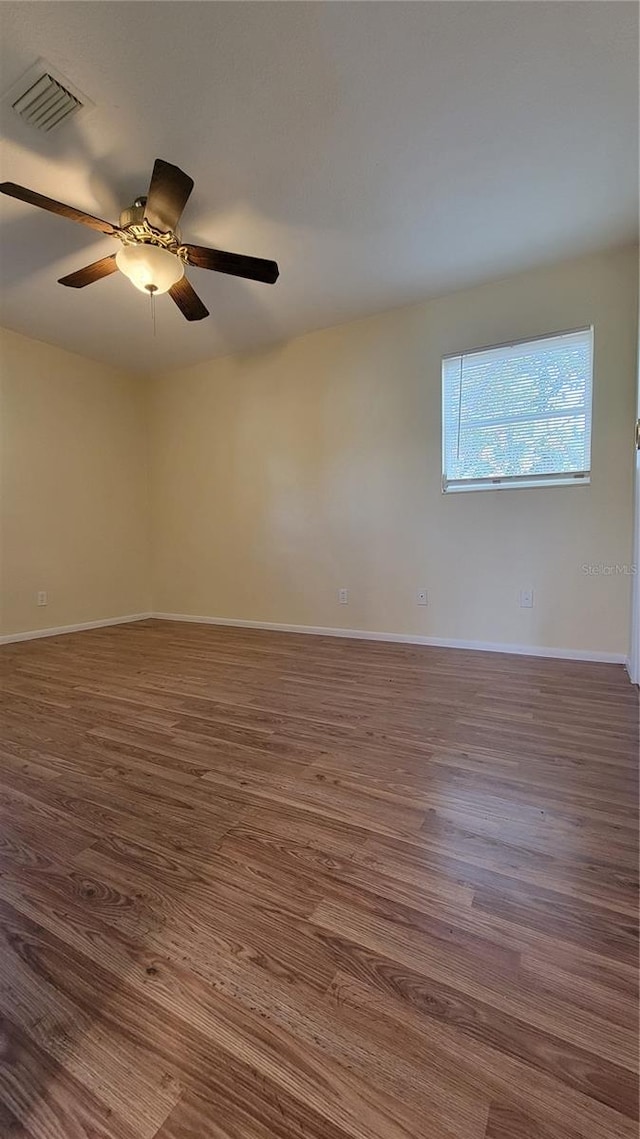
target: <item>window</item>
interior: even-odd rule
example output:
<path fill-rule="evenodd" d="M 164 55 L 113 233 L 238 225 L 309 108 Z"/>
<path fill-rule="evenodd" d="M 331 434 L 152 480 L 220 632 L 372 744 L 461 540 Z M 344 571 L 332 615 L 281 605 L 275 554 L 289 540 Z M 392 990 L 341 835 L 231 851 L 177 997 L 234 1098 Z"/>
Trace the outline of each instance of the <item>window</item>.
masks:
<path fill-rule="evenodd" d="M 590 483 L 592 361 L 593 330 L 591 328 L 445 357 L 442 364 L 443 398 L 443 491 L 454 491 Z"/>

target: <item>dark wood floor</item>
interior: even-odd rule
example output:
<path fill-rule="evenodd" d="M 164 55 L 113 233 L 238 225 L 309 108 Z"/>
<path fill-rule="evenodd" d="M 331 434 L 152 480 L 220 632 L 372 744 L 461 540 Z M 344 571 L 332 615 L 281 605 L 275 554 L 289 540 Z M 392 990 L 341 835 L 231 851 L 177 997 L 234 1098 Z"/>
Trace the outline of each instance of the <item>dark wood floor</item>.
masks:
<path fill-rule="evenodd" d="M 172 623 L 147 622 L 3 647 L 0 654 L 3 677 L 0 792 L 0 1135 L 14 1139 L 600 1139 L 626 1139 L 637 1134 L 637 698 L 623 668 Z"/>

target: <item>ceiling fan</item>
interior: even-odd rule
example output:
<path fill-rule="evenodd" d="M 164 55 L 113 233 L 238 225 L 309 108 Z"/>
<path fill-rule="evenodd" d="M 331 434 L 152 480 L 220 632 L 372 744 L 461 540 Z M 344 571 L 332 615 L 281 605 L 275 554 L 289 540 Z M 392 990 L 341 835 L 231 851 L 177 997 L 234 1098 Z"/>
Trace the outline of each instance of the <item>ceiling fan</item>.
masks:
<path fill-rule="evenodd" d="M 120 269 L 139 290 L 153 296 L 167 292 L 188 321 L 195 321 L 210 315 L 185 275 L 185 264 L 267 283 L 274 283 L 280 273 L 275 261 L 227 252 L 182 242 L 177 225 L 194 185 L 193 180 L 179 168 L 161 159 L 156 159 L 147 196 L 137 198 L 132 205 L 121 213 L 118 226 L 11 182 L 0 183 L 0 192 L 79 223 L 119 240 L 122 246 L 118 251 L 60 279 L 59 283 L 67 287 L 82 288 Z"/>

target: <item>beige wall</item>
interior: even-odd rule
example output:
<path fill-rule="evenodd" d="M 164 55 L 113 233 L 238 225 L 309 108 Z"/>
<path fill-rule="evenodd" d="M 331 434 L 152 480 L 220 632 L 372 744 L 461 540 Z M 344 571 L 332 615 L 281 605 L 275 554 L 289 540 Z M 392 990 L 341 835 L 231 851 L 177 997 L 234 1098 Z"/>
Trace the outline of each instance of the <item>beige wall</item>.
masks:
<path fill-rule="evenodd" d="M 0 339 L 0 572 L 1 634 L 6 634 L 139 613 L 150 608 L 145 382 L 94 362 L 4 330 Z M 50 598 L 47 607 L 36 606 L 36 593 L 46 589 Z"/>
<path fill-rule="evenodd" d="M 628 652 L 630 583 L 624 575 L 586 575 L 583 563 L 628 564 L 631 560 L 634 394 L 637 309 L 637 249 L 627 249 L 567 263 L 309 335 L 253 356 L 221 359 L 147 381 L 6 331 L 1 333 L 0 573 L 2 635 L 149 611 L 412 634 L 460 640 L 617 653 Z M 440 489 L 440 361 L 443 353 L 590 323 L 595 325 L 595 375 L 592 486 L 442 496 Z M 535 590 L 533 610 L 518 608 L 519 589 Z M 428 588 L 429 607 L 417 606 L 416 591 Z M 349 588 L 350 605 L 338 605 L 337 590 Z M 37 590 L 48 590 L 49 605 L 36 606 Z"/>
<path fill-rule="evenodd" d="M 625 576 L 587 576 L 582 563 L 630 563 L 631 547 L 635 340 L 637 308 L 637 249 L 627 249 L 558 265 L 307 336 L 247 358 L 224 358 L 155 379 L 150 387 L 153 604 L 156 611 L 605 652 L 628 652 L 630 587 Z M 443 353 L 589 324 L 595 325 L 595 373 L 592 486 L 442 495 L 440 489 L 440 363 Z M 518 590 L 534 588 L 534 609 L 519 609 Z M 415 591 L 424 586 L 430 591 L 428 608 L 417 607 Z M 336 591 L 343 586 L 350 590 L 350 605 L 339 606 Z"/>

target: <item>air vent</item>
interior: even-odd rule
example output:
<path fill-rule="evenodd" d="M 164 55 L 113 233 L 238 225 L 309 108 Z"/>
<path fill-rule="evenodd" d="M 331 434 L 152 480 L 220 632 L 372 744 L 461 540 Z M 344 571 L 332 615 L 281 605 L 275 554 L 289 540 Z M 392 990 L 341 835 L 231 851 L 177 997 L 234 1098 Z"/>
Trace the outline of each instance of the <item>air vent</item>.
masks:
<path fill-rule="evenodd" d="M 82 104 L 74 95 L 47 73 L 39 78 L 23 95 L 12 103 L 13 108 L 25 122 L 39 130 L 48 131 L 59 125 L 62 121 L 81 108 Z"/>
<path fill-rule="evenodd" d="M 46 60 L 40 58 L 2 98 L 2 103 L 9 106 L 29 126 L 44 133 L 54 130 L 75 114 L 93 107 L 93 103 L 74 86 L 71 82 Z"/>

